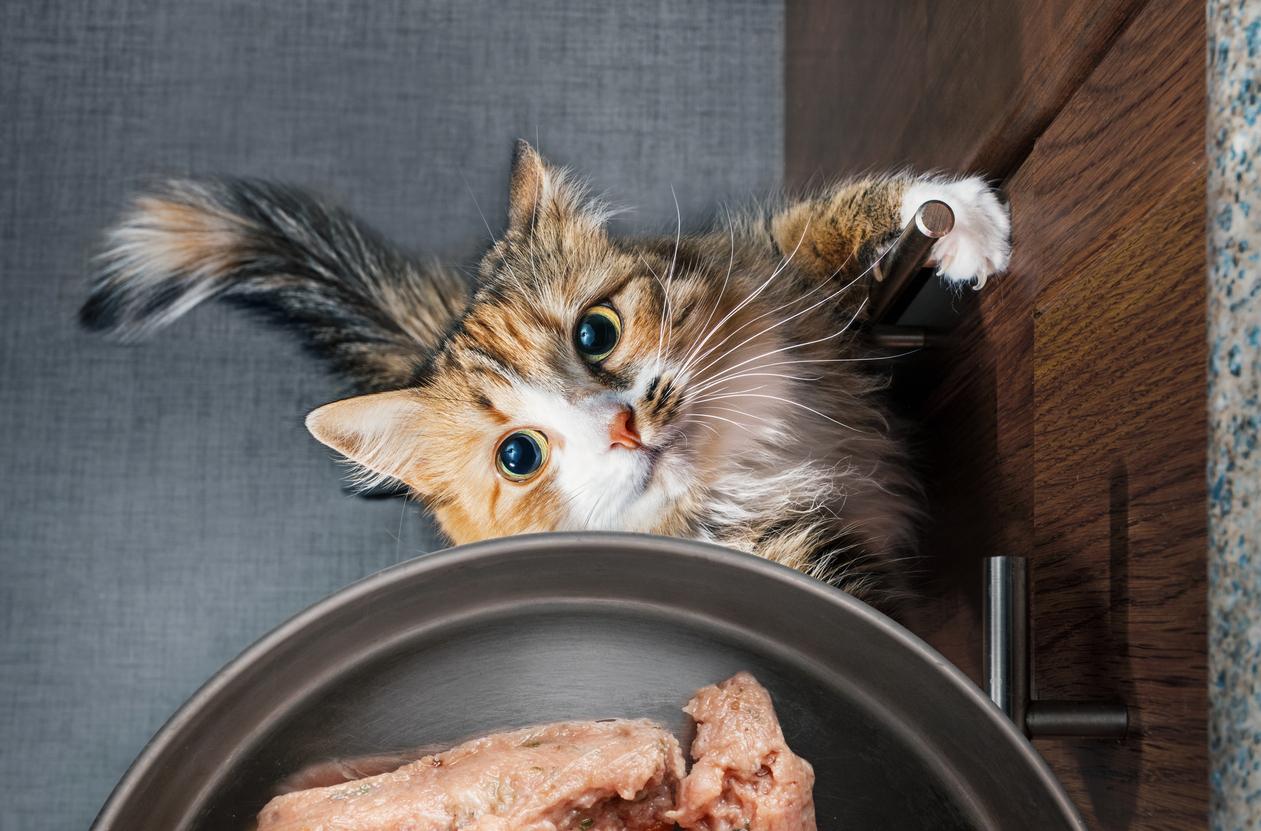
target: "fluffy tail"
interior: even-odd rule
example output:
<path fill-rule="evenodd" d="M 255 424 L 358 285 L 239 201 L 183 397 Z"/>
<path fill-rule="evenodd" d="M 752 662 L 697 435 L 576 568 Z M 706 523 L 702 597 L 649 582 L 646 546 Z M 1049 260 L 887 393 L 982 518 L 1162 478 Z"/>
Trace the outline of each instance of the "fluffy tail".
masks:
<path fill-rule="evenodd" d="M 365 392 L 406 386 L 468 300 L 468 286 L 460 276 L 437 265 L 421 267 L 350 216 L 292 188 L 250 180 L 180 180 L 138 197 L 122 220 L 108 235 L 91 295 L 80 311 L 82 325 L 127 340 L 139 339 L 167 325 L 203 301 L 219 296 L 260 311 L 298 334 L 307 346 Z"/>

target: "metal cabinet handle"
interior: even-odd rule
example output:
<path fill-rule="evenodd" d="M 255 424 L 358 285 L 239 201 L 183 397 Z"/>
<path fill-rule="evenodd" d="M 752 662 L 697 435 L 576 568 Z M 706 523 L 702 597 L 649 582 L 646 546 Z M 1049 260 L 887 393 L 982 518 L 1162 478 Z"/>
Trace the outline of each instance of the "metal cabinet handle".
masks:
<path fill-rule="evenodd" d="M 929 276 L 924 270 L 924 265 L 935 242 L 949 233 L 954 228 L 954 213 L 946 203 L 936 200 L 931 200 L 920 205 L 912 219 L 873 268 L 874 285 L 871 292 L 872 300 L 871 318 L 874 322 L 885 324 L 895 323 L 922 288 Z"/>
<path fill-rule="evenodd" d="M 1007 556 L 986 558 L 983 624 L 984 633 L 983 658 L 986 691 L 993 702 L 1029 737 L 1062 736 L 1124 738 L 1129 728 L 1129 712 L 1125 704 L 1110 702 L 1076 702 L 1035 700 L 1030 696 L 1031 658 L 1027 562 L 1024 558 Z"/>
<path fill-rule="evenodd" d="M 922 204 L 891 246 L 882 255 L 872 269 L 873 282 L 870 293 L 871 309 L 867 335 L 871 341 L 882 348 L 896 350 L 927 348 L 939 345 L 940 335 L 926 328 L 894 325 L 919 294 L 931 275 L 924 266 L 934 244 L 954 228 L 954 213 L 945 202 L 930 200 Z"/>

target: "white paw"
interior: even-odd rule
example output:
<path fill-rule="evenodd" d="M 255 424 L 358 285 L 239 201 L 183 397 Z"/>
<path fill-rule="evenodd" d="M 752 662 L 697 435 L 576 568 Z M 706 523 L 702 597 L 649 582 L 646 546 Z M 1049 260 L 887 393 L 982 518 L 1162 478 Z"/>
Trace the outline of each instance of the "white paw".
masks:
<path fill-rule="evenodd" d="M 931 254 L 931 262 L 936 265 L 938 274 L 951 281 L 975 281 L 973 287 L 979 289 L 991 275 L 1004 272 L 1010 259 L 1010 222 L 1008 208 L 1000 202 L 994 190 L 979 176 L 955 180 L 938 178 L 919 181 L 906 189 L 901 208 L 901 220 L 904 225 L 910 222 L 919 206 L 930 199 L 945 202 L 954 211 L 954 229 L 934 245 Z"/>

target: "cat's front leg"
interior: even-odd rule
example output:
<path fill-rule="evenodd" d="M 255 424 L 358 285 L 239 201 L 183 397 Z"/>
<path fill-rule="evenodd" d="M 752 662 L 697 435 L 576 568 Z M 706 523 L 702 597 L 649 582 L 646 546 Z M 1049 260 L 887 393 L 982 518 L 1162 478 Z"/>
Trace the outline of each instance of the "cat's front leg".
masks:
<path fill-rule="evenodd" d="M 777 248 L 799 268 L 822 279 L 861 277 L 927 200 L 940 200 L 950 206 L 955 216 L 954 229 L 934 245 L 929 260 L 946 280 L 983 284 L 988 277 L 1006 270 L 1010 253 L 1010 221 L 1007 207 L 982 177 L 898 176 L 866 177 L 842 181 L 819 196 L 793 203 L 771 216 L 771 233 Z"/>

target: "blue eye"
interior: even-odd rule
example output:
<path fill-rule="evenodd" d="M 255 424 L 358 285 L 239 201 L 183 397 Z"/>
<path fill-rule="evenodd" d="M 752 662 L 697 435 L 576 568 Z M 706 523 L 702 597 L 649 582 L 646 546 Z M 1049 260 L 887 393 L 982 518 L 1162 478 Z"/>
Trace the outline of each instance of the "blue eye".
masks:
<path fill-rule="evenodd" d="M 603 305 L 596 305 L 586 310 L 580 320 L 574 334 L 575 346 L 580 355 L 586 360 L 593 363 L 603 360 L 614 350 L 620 338 L 622 325 L 619 315 L 610 307 Z"/>
<path fill-rule="evenodd" d="M 499 472 L 508 479 L 514 481 L 525 481 L 536 475 L 546 462 L 548 454 L 547 438 L 536 430 L 523 429 L 510 434 L 501 441 L 496 452 L 496 462 Z"/>

